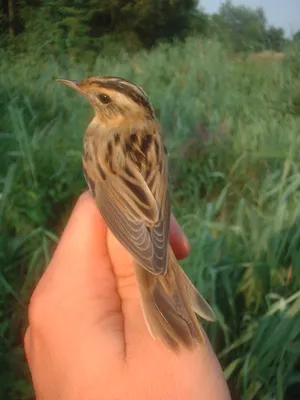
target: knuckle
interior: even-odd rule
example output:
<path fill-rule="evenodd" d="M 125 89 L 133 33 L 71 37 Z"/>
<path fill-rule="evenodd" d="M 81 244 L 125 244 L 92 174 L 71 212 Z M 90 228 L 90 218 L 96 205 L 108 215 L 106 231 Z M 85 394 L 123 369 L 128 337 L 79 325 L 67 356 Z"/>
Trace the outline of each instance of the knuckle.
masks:
<path fill-rule="evenodd" d="M 29 358 L 30 348 L 30 328 L 28 327 L 25 332 L 24 339 L 24 346 L 25 354 L 27 359 Z"/>
<path fill-rule="evenodd" d="M 91 195 L 90 195 L 89 191 L 86 191 L 82 193 L 79 197 L 77 201 L 77 204 L 80 205 L 83 203 L 85 203 L 87 200 L 88 199 L 90 200 L 91 199 Z"/>
<path fill-rule="evenodd" d="M 47 307 L 46 302 L 43 295 L 41 295 L 37 292 L 35 291 L 32 295 L 30 301 L 28 309 L 28 315 L 29 325 L 32 327 L 36 327 L 36 326 L 41 324 L 41 322 L 45 320 L 45 316 L 47 315 Z"/>

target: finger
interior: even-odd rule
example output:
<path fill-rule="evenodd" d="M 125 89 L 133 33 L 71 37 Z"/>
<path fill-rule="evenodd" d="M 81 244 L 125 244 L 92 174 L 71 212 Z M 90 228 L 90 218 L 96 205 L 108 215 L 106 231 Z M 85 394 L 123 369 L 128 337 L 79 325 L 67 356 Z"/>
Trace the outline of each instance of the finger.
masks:
<path fill-rule="evenodd" d="M 25 355 L 28 362 L 31 360 L 29 360 L 30 354 L 30 344 L 31 340 L 30 333 L 30 327 L 28 326 L 25 333 L 24 338 L 24 345 Z"/>
<path fill-rule="evenodd" d="M 188 255 L 190 251 L 190 247 L 189 242 L 186 236 L 181 229 L 176 219 L 172 213 L 170 223 L 170 234 L 169 238 L 170 244 L 174 252 L 177 259 L 180 259 L 184 258 Z"/>
<path fill-rule="evenodd" d="M 94 201 L 88 192 L 84 192 L 79 198 L 69 220 L 61 238 L 58 246 L 53 256 L 51 264 L 59 263 L 62 257 L 66 262 L 60 264 L 60 273 L 65 273 L 70 274 L 68 262 L 79 260 L 83 263 L 77 262 L 76 267 L 85 271 L 87 268 L 87 260 L 90 258 L 94 259 L 100 257 L 100 258 L 107 257 L 108 253 L 106 241 L 107 227 L 98 210 Z"/>
<path fill-rule="evenodd" d="M 123 317 L 123 329 L 127 344 L 127 351 L 133 347 L 136 348 L 135 340 L 137 336 L 139 341 L 150 343 L 149 342 L 151 338 L 144 320 L 143 314 L 140 303 L 139 293 L 134 273 L 132 256 L 128 252 L 118 241 L 114 236 L 110 230 L 108 230 L 108 235 L 107 242 L 116 280 L 117 290 L 121 300 Z M 131 354 L 132 357 L 132 349 Z"/>
<path fill-rule="evenodd" d="M 64 307 L 65 312 L 70 312 L 69 317 L 74 311 L 74 318 L 78 319 L 78 315 L 81 309 L 83 315 L 87 316 L 92 310 L 86 304 L 89 300 L 93 301 L 98 312 L 98 318 L 112 311 L 112 307 L 117 307 L 120 301 L 116 289 L 115 280 L 107 247 L 107 227 L 98 210 L 94 201 L 89 194 L 85 192 L 78 200 L 51 261 L 33 294 L 30 308 L 32 312 L 32 304 L 42 304 L 43 308 L 56 310 L 57 303 L 60 308 Z"/>

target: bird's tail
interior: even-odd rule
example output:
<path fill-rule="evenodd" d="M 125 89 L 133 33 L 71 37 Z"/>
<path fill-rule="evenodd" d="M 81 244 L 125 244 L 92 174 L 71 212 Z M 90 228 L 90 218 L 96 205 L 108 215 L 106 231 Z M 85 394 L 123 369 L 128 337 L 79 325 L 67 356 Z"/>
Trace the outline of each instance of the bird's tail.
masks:
<path fill-rule="evenodd" d="M 170 246 L 169 251 L 169 258 L 168 271 L 165 276 L 152 274 L 135 262 L 135 269 L 136 277 L 140 293 L 141 303 L 145 320 L 150 333 L 154 338 L 158 338 L 169 347 L 176 351 L 181 345 L 191 349 L 198 342 L 202 342 L 204 337 L 197 318 L 196 314 L 209 321 L 214 321 L 215 317 L 211 308 L 194 286 L 178 263 Z"/>

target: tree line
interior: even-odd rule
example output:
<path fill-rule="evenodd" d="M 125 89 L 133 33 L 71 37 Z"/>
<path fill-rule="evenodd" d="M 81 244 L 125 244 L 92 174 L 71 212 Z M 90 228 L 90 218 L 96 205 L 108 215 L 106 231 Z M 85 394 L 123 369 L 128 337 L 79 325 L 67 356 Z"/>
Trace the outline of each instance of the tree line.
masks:
<path fill-rule="evenodd" d="M 233 5 L 231 0 L 225 1 L 220 7 L 218 12 L 212 15 L 206 14 L 201 8 L 201 3 L 196 0 L 0 0 L 0 30 L 1 46 L 16 46 L 19 50 L 30 43 L 36 46 L 41 46 L 45 43 L 52 45 L 52 49 L 72 51 L 86 49 L 97 52 L 101 50 L 106 43 L 118 43 L 127 50 L 136 50 L 140 48 L 151 48 L 159 42 L 177 39 L 182 39 L 191 34 L 198 34 L 217 38 L 235 51 L 260 51 L 267 48 L 280 52 L 287 41 L 283 28 L 268 26 L 266 17 L 262 8 L 251 8 L 241 5 Z M 300 30 L 294 34 L 294 40 L 300 40 Z"/>

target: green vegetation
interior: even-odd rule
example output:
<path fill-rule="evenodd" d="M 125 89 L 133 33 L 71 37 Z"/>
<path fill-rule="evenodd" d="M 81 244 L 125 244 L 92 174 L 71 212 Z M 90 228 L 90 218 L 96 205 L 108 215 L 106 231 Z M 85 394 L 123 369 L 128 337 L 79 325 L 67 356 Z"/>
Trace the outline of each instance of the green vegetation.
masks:
<path fill-rule="evenodd" d="M 55 82 L 56 77 L 81 78 L 90 75 L 118 75 L 140 84 L 150 96 L 165 133 L 170 156 L 173 209 L 191 241 L 193 251 L 183 265 L 215 310 L 219 321 L 206 327 L 223 367 L 235 399 L 299 399 L 300 382 L 300 156 L 298 152 L 300 127 L 300 30 L 292 38 L 285 38 L 283 29 L 268 25 L 263 10 L 234 5 L 228 0 L 223 3 L 218 13 L 211 16 L 204 13 L 196 0 L 146 0 L 140 1 L 54 0 L 5 0 L 0 3 L 0 272 L 0 398 L 22 400 L 34 398 L 22 347 L 29 297 L 51 255 L 76 200 L 85 187 L 81 169 L 81 151 L 82 137 L 92 112 L 86 101 Z"/>
<path fill-rule="evenodd" d="M 299 48 L 288 48 L 283 60 L 254 60 L 230 54 L 218 42 L 193 38 L 181 44 L 161 45 L 149 52 L 143 51 L 129 57 L 124 51 L 118 60 L 100 55 L 93 64 L 73 63 L 65 56 L 45 57 L 33 53 L 24 58 L 6 53 L 1 54 L 0 77 L 0 268 L 0 342 L 1 372 L 0 399 L 31 399 L 32 395 L 22 347 L 28 300 L 35 285 L 48 261 L 76 200 L 85 187 L 81 169 L 81 148 L 83 132 L 93 112 L 86 101 L 55 82 L 56 77 L 79 78 L 95 74 L 122 76 L 141 85 L 149 94 L 163 127 L 170 155 L 173 209 L 192 243 L 192 254 L 183 264 L 197 286 L 214 307 L 218 321 L 207 326 L 207 331 L 223 366 L 233 394 L 239 399 L 298 399 L 300 390 L 300 155 L 299 151 L 300 115 L 300 67 Z"/>
<path fill-rule="evenodd" d="M 268 25 L 263 9 L 259 7 L 254 9 L 240 5 L 235 5 L 229 0 L 223 2 L 218 12 L 212 15 L 206 14 L 201 8 L 201 1 L 193 0 L 136 0 L 132 1 L 122 0 L 107 1 L 91 0 L 3 0 L 0 4 L 0 34 L 1 44 L 12 49 L 18 53 L 27 53 L 28 48 L 39 48 L 45 55 L 65 53 L 81 61 L 83 51 L 85 60 L 100 52 L 108 54 L 113 44 L 114 49 L 125 49 L 132 52 L 142 48 L 151 48 L 161 41 L 171 41 L 175 38 L 183 39 L 192 34 L 200 34 L 210 38 L 217 37 L 225 46 L 237 51 L 259 51 L 266 49 L 281 51 L 285 44 L 291 40 L 284 37 L 284 29 Z M 296 41 L 300 33 L 296 32 L 294 37 Z"/>

